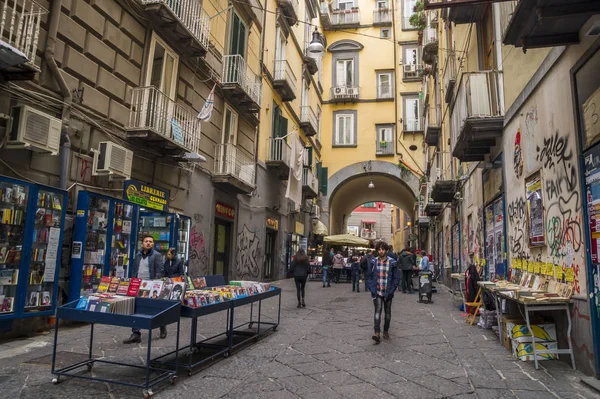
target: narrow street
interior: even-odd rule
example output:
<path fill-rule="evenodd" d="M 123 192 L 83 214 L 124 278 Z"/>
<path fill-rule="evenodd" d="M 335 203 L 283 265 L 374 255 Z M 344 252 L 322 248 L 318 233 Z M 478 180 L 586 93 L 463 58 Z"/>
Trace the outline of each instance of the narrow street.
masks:
<path fill-rule="evenodd" d="M 435 294 L 433 304 L 418 304 L 416 295 L 396 294 L 393 305 L 391 338 L 376 346 L 372 340 L 372 306 L 369 293 L 352 293 L 350 284 L 340 284 L 324 289 L 319 282 L 308 282 L 306 309 L 296 309 L 294 280 L 284 280 L 280 284 L 283 290 L 280 328 L 276 332 L 191 376 L 182 371 L 174 387 L 166 383 L 155 390 L 155 398 L 390 398 L 520 398 L 600 398 L 578 381 L 583 375 L 560 361 L 541 362 L 542 368 L 536 372 L 532 363 L 515 360 L 501 345 L 492 331 L 466 325 L 459 311 L 453 308 L 450 294 L 445 291 Z M 0 344 L 0 391 L 4 398 L 142 398 L 140 389 L 72 379 L 53 385 L 50 370 L 53 333 Z M 129 333 L 126 329 L 97 326 L 93 355 L 141 364 L 146 352 L 147 333 L 143 333 L 142 344 L 127 346 L 120 343 Z M 60 329 L 58 361 L 74 362 L 85 357 L 88 351 L 89 327 L 80 326 Z M 135 379 L 139 372 L 99 364 L 91 372 L 97 377 Z M 200 335 L 207 336 L 220 331 L 226 321 L 223 314 L 200 319 Z M 175 326 L 171 325 L 167 340 L 153 340 L 153 355 L 172 350 L 175 343 Z M 263 314 L 268 318 L 277 317 L 276 298 L 263 303 Z M 181 342 L 189 341 L 189 321 L 182 318 Z M 236 323 L 249 315 L 238 312 Z"/>

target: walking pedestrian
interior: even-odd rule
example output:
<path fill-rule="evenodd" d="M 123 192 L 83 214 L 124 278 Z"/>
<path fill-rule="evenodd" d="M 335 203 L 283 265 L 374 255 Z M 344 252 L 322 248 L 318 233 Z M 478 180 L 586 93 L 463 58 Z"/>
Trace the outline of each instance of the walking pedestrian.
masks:
<path fill-rule="evenodd" d="M 398 261 L 398 257 L 396 253 L 393 250 L 393 246 L 391 245 L 389 245 L 389 250 L 388 248 L 387 256 L 390 257 L 396 261 Z"/>
<path fill-rule="evenodd" d="M 425 251 L 423 250 L 422 249 L 421 254 L 422 258 L 421 259 L 419 267 L 421 271 L 430 271 L 429 266 L 429 259 Z"/>
<path fill-rule="evenodd" d="M 365 291 L 368 291 L 367 284 L 367 276 L 369 265 L 371 261 L 373 258 L 373 252 L 370 248 L 369 250 L 368 248 L 366 256 L 364 256 L 361 260 L 360 265 L 364 280 L 365 287 Z"/>
<path fill-rule="evenodd" d="M 345 267 L 346 263 L 340 251 L 338 251 L 336 255 L 333 258 L 333 267 L 335 275 L 335 284 L 339 283 L 341 272 Z"/>
<path fill-rule="evenodd" d="M 296 287 L 298 304 L 297 305 L 298 308 L 305 307 L 305 288 L 309 272 L 310 264 L 307 256 L 304 250 L 301 247 L 295 255 L 292 261 L 292 271 Z"/>
<path fill-rule="evenodd" d="M 333 262 L 333 251 L 332 249 L 324 252 L 322 261 L 323 283 L 323 287 L 326 287 L 326 283 L 327 283 L 327 287 L 331 287 L 330 283 L 331 281 L 331 269 Z"/>
<path fill-rule="evenodd" d="M 132 277 L 136 277 L 142 279 L 157 279 L 165 276 L 162 256 L 159 252 L 154 250 L 154 241 L 153 237 L 149 235 L 145 235 L 142 240 L 142 249 L 135 254 L 132 273 Z M 131 336 L 123 341 L 124 344 L 139 343 L 141 342 L 141 334 L 140 329 L 132 328 L 132 332 Z M 165 326 L 160 327 L 160 338 L 163 339 L 167 337 L 167 331 Z"/>
<path fill-rule="evenodd" d="M 360 281 L 360 265 L 358 257 L 354 257 L 353 256 L 351 265 L 352 281 L 352 291 L 360 292 L 359 279 Z"/>
<path fill-rule="evenodd" d="M 164 277 L 170 278 L 183 276 L 185 274 L 184 269 L 184 264 L 183 260 L 177 257 L 177 253 L 175 248 L 169 248 L 166 255 L 167 259 L 165 261 L 163 266 L 164 270 Z"/>
<path fill-rule="evenodd" d="M 403 249 L 400 254 L 399 262 L 402 276 L 402 280 L 401 287 L 403 293 L 412 293 L 411 281 L 412 277 L 413 265 L 413 256 L 407 249 Z"/>
<path fill-rule="evenodd" d="M 380 344 L 381 318 L 382 308 L 385 312 L 385 316 L 383 338 L 388 339 L 391 320 L 391 309 L 394 293 L 398 286 L 400 278 L 400 274 L 395 260 L 387 255 L 388 247 L 385 242 L 378 242 L 376 246 L 376 250 L 378 257 L 371 260 L 367 280 L 368 289 L 371 293 L 374 304 L 374 334 L 372 337 L 376 344 Z"/>

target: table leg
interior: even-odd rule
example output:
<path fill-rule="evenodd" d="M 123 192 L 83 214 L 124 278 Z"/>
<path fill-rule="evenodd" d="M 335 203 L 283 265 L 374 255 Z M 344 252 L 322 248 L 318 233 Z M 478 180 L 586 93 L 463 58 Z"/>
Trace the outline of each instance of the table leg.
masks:
<path fill-rule="evenodd" d="M 149 329 L 148 332 L 147 356 L 146 363 L 146 376 L 145 385 L 146 389 L 149 389 L 150 365 L 151 351 L 152 333 L 152 329 Z"/>
<path fill-rule="evenodd" d="M 90 361 L 92 359 L 93 347 L 93 341 L 94 329 L 94 325 L 92 322 L 91 327 L 90 337 L 89 350 L 89 357 Z"/>
<path fill-rule="evenodd" d="M 230 310 L 229 317 L 229 326 L 228 331 L 229 329 L 228 344 L 229 352 L 232 350 L 233 346 L 233 338 L 234 318 L 234 309 L 233 306 Z"/>
<path fill-rule="evenodd" d="M 175 351 L 176 349 L 175 366 L 175 375 L 177 374 L 178 368 L 178 360 L 179 350 L 179 346 L 180 322 L 180 318 L 178 318 L 177 325 L 177 329 L 176 346 Z"/>
<path fill-rule="evenodd" d="M 576 368 L 574 354 L 572 346 L 571 335 L 572 326 L 572 322 L 569 307 L 568 305 L 565 305 L 565 309 L 567 316 L 568 322 L 567 337 L 569 350 L 572 364 L 572 368 L 575 370 Z"/>
<path fill-rule="evenodd" d="M 54 341 L 52 358 L 51 373 L 54 373 L 55 369 L 56 352 L 57 348 L 57 341 L 59 325 L 59 321 L 58 316 L 55 321 L 55 328 Z"/>
<path fill-rule="evenodd" d="M 260 336 L 261 324 L 261 310 L 262 300 L 259 300 L 258 311 L 258 327 L 257 336 Z"/>
<path fill-rule="evenodd" d="M 249 323 L 250 328 L 251 328 L 253 321 L 253 303 L 251 303 L 250 316 L 250 321 L 249 319 L 250 325 Z"/>
<path fill-rule="evenodd" d="M 527 327 L 532 339 L 532 347 L 534 359 L 535 369 L 539 369 L 538 362 L 536 346 L 536 338 L 534 333 L 531 327 L 529 314 L 529 310 L 528 305 L 525 304 L 524 306 L 526 321 Z"/>

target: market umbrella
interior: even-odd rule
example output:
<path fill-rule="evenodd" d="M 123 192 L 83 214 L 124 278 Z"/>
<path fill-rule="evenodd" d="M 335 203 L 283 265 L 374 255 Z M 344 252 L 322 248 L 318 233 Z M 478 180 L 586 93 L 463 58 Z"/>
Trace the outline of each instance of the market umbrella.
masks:
<path fill-rule="evenodd" d="M 331 245 L 350 246 L 365 246 L 365 247 L 369 245 L 369 241 L 365 239 L 353 235 L 347 234 L 328 236 L 324 238 L 324 242 Z"/>

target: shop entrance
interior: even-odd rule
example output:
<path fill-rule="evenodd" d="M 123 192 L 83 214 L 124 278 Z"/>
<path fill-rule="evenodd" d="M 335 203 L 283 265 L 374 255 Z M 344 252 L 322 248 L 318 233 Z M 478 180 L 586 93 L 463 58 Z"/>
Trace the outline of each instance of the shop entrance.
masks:
<path fill-rule="evenodd" d="M 223 274 L 228 282 L 229 270 L 229 252 L 231 237 L 231 223 L 229 223 L 215 219 L 214 254 L 213 274 L 218 275 Z"/>
<path fill-rule="evenodd" d="M 274 277 L 275 264 L 276 254 L 277 231 L 267 229 L 266 232 L 265 255 L 265 260 L 263 276 L 264 280 L 272 280 Z"/>

